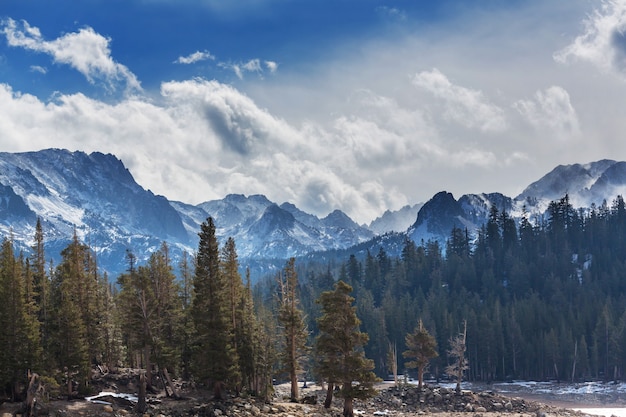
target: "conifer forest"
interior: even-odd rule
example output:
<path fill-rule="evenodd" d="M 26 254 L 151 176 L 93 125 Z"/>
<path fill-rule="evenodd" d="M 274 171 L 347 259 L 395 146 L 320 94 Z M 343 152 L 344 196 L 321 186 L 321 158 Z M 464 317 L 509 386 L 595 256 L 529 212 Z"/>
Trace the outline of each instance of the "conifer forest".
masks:
<path fill-rule="evenodd" d="M 267 397 L 276 381 L 293 381 L 291 399 L 299 397 L 297 380 L 318 380 L 341 388 L 337 395 L 349 399 L 366 397 L 377 378 L 398 374 L 441 380 L 503 381 L 512 379 L 569 381 L 626 379 L 626 206 L 622 198 L 587 210 L 575 210 L 566 196 L 550 204 L 544 217 L 537 219 L 525 214 L 519 222 L 494 206 L 485 225 L 474 234 L 454 227 L 444 247 L 435 241 L 416 243 L 406 238 L 399 258 L 389 256 L 383 248 L 323 264 L 290 259 L 280 272 L 251 282 L 250 272 L 241 271 L 234 239 L 218 244 L 212 218 L 202 224 L 198 249 L 175 265 L 171 263 L 166 242 L 141 266 L 131 251 L 127 253 L 128 270 L 117 278 L 99 274 L 95 253 L 76 237 L 62 252 L 58 266 L 47 262 L 43 229 L 38 222 L 31 253 L 16 253 L 10 235 L 0 245 L 0 379 L 4 398 L 18 398 L 27 384 L 29 371 L 38 373 L 47 385 L 68 396 L 88 393 L 91 371 L 98 368 L 129 367 L 144 369 L 148 388 L 156 375 L 162 379 L 183 378 L 211 388 L 216 399 L 244 392 Z"/>

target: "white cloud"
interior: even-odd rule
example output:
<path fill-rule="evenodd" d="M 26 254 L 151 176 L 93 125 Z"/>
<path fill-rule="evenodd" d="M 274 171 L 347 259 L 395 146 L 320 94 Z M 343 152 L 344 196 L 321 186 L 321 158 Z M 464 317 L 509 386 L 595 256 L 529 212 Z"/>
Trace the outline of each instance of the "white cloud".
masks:
<path fill-rule="evenodd" d="M 209 51 L 205 50 L 206 51 L 197 51 L 189 55 L 185 56 L 181 56 L 173 63 L 184 64 L 191 64 L 207 60 L 215 60 L 215 56 L 212 55 Z"/>
<path fill-rule="evenodd" d="M 242 68 L 249 72 L 261 72 L 262 70 L 259 59 L 253 59 L 241 65 Z"/>
<path fill-rule="evenodd" d="M 554 58 L 557 62 L 564 63 L 579 60 L 589 62 L 604 72 L 615 71 L 626 79 L 626 0 L 603 0 L 599 9 L 594 10 L 592 14 L 584 20 L 584 33 L 575 38 L 571 44 L 554 54 Z"/>
<path fill-rule="evenodd" d="M 626 128 L 621 112 L 624 83 L 614 77 L 589 76 L 582 65 L 566 67 L 555 62 L 552 53 L 563 46 L 563 33 L 575 33 L 589 3 L 585 0 L 566 2 L 532 2 L 497 12 L 483 11 L 454 22 L 455 27 L 419 27 L 412 33 L 393 31 L 393 39 L 360 39 L 334 45 L 326 58 L 317 56 L 305 65 L 292 65 L 288 57 L 279 56 L 288 70 L 279 82 L 253 82 L 278 68 L 278 64 L 260 58 L 225 64 L 216 58 L 217 65 L 251 81 L 239 84 L 246 92 L 220 82 L 199 79 L 162 83 L 160 93 L 126 98 L 117 103 L 101 102 L 79 94 L 55 96 L 50 102 L 0 86 L 0 147 L 8 151 L 30 150 L 52 146 L 113 153 L 122 159 L 141 185 L 170 198 L 192 203 L 222 197 L 228 193 L 263 193 L 275 202 L 289 201 L 320 216 L 339 207 L 360 223 L 368 222 L 385 211 L 428 199 L 442 189 L 456 194 L 500 191 L 512 196 L 559 164 L 626 156 L 626 142 L 615 140 Z M 38 29 L 21 23 L 12 33 L 22 36 L 20 42 L 44 43 Z M 580 59 L 569 53 L 566 60 Z"/>
<path fill-rule="evenodd" d="M 134 74 L 125 66 L 112 60 L 109 45 L 111 40 L 102 36 L 89 27 L 83 28 L 76 32 L 66 34 L 52 41 L 46 41 L 37 27 L 30 26 L 25 20 L 19 23 L 12 19 L 5 19 L 1 25 L 1 31 L 6 37 L 9 45 L 47 54 L 53 58 L 54 62 L 69 65 L 85 76 L 90 83 L 95 83 L 97 79 L 103 81 L 109 89 L 115 90 L 118 83 L 123 83 L 128 91 L 136 91 L 141 90 L 140 83 Z"/>
<path fill-rule="evenodd" d="M 414 85 L 428 91 L 445 103 L 445 114 L 448 118 L 469 128 L 474 128 L 486 131 L 501 131 L 505 129 L 507 125 L 503 110 L 497 106 L 489 102 L 480 91 L 467 88 L 452 84 L 445 75 L 435 68 L 431 71 L 424 71 L 416 74 L 413 80 Z"/>
<path fill-rule="evenodd" d="M 266 61 L 268 60 L 264 61 L 266 67 L 270 72 L 271 73 L 276 73 L 276 72 L 278 68 L 278 63 L 277 63 L 273 61 Z"/>
<path fill-rule="evenodd" d="M 259 107 L 250 99 L 232 87 L 217 82 L 197 79 L 181 82 L 169 82 L 162 85 L 162 103 L 156 103 L 137 97 L 127 98 L 116 104 L 107 104 L 80 94 L 59 95 L 51 102 L 43 102 L 34 96 L 15 92 L 7 85 L 0 85 L 0 146 L 8 151 L 21 151 L 51 147 L 110 152 L 121 158 L 141 185 L 171 198 L 193 203 L 221 197 L 231 192 L 266 193 L 278 202 L 291 201 L 300 204 L 312 198 L 318 202 L 315 207 L 327 212 L 342 205 L 347 200 L 358 203 L 367 217 L 374 214 L 366 201 L 359 197 L 358 184 L 352 184 L 335 174 L 336 167 L 326 165 L 333 150 L 328 144 L 321 145 L 307 136 L 316 129 L 297 129 Z M 306 196 L 306 189 L 317 191 L 316 197 Z"/>
<path fill-rule="evenodd" d="M 556 134 L 558 138 L 563 139 L 576 137 L 581 132 L 577 113 L 570 101 L 570 97 L 567 91 L 561 87 L 557 86 L 553 86 L 544 91 L 537 91 L 534 96 L 534 100 L 520 100 L 515 103 L 514 106 L 530 124 L 539 130 L 547 129 Z"/>
<path fill-rule="evenodd" d="M 36 72 L 44 75 L 47 73 L 47 69 L 44 67 L 37 65 L 31 65 L 30 67 L 30 71 L 32 72 Z"/>
<path fill-rule="evenodd" d="M 261 64 L 261 60 L 257 58 L 254 59 L 251 59 L 246 62 L 231 63 L 223 62 L 218 63 L 218 67 L 219 66 L 223 68 L 232 70 L 239 79 L 243 79 L 246 73 L 255 73 L 261 76 L 264 72 L 263 67 Z M 278 64 L 272 61 L 264 61 L 265 67 L 271 73 L 275 73 L 278 67 Z"/>
<path fill-rule="evenodd" d="M 376 12 L 382 16 L 389 19 L 394 20 L 401 21 L 405 21 L 407 18 L 406 12 L 400 9 L 393 7 L 384 6 L 380 6 L 376 8 Z"/>

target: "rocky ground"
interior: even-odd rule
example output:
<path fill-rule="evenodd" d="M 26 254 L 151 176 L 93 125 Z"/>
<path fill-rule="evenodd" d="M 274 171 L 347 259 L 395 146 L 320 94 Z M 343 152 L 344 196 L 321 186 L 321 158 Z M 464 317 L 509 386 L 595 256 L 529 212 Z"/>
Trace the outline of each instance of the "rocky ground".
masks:
<path fill-rule="evenodd" d="M 364 402 L 355 402 L 355 415 L 380 416 L 405 416 L 409 417 L 433 415 L 443 417 L 581 417 L 585 414 L 568 409 L 517 397 L 504 396 L 490 390 L 474 391 L 465 390 L 458 394 L 453 390 L 436 386 L 427 386 L 421 391 L 414 386 L 393 386 L 381 384 L 378 396 Z M 337 398 L 331 408 L 326 410 L 321 404 L 326 393 L 314 385 L 302 390 L 302 395 L 315 404 L 295 404 L 287 401 L 288 387 L 278 385 L 273 401 L 269 403 L 259 402 L 252 398 L 233 398 L 220 403 L 212 402 L 208 392 L 181 384 L 182 400 L 169 399 L 164 394 L 150 395 L 148 399 L 148 411 L 142 416 L 151 417 L 286 417 L 342 417 L 342 402 Z M 135 416 L 135 403 L 127 398 L 115 396 L 102 396 L 95 402 L 82 399 L 71 401 L 54 400 L 42 401 L 38 410 L 40 415 L 48 415 L 53 417 L 94 416 L 108 417 L 113 416 Z M 135 375 L 129 371 L 107 375 L 94 382 L 99 390 L 115 392 L 136 392 Z M 19 404 L 3 404 L 0 408 L 0 417 L 9 417 L 20 413 Z"/>

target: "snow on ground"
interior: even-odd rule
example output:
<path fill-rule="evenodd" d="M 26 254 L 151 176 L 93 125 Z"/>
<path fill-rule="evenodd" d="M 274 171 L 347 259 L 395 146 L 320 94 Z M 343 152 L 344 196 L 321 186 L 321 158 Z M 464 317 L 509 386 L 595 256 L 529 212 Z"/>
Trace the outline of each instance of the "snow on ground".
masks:
<path fill-rule="evenodd" d="M 505 383 L 495 383 L 489 384 L 464 382 L 460 385 L 463 390 L 480 391 L 493 391 L 500 394 L 515 397 L 519 396 L 541 402 L 545 402 L 582 411 L 591 415 L 601 415 L 621 417 L 626 417 L 626 383 L 597 382 L 568 383 L 529 381 L 514 381 Z M 434 381 L 427 381 L 432 385 L 438 385 L 451 389 L 455 389 L 455 383 L 442 383 L 438 384 Z"/>
<path fill-rule="evenodd" d="M 566 408 L 570 408 L 591 415 L 605 416 L 626 417 L 626 383 L 606 383 L 600 382 L 566 383 L 530 381 L 516 381 L 504 383 L 473 383 L 464 381 L 461 385 L 462 390 L 479 391 L 493 391 L 497 393 L 514 397 L 526 394 L 532 394 L 531 400 L 550 403 L 557 402 Z M 443 387 L 449 389 L 455 389 L 457 383 L 449 382 L 424 381 L 427 385 Z M 282 384 L 276 387 L 278 398 L 289 396 L 289 384 Z M 300 382 L 301 394 L 307 394 L 307 387 L 313 391 L 319 388 L 314 383 L 308 382 L 305 389 Z M 384 381 L 379 384 L 381 388 L 387 388 L 395 385 L 393 381 Z M 416 381 L 408 380 L 407 383 L 417 385 Z M 385 415 L 383 410 L 377 415 Z"/>
<path fill-rule="evenodd" d="M 584 413 L 592 415 L 604 416 L 609 417 L 613 416 L 618 417 L 626 417 L 626 408 L 575 408 L 574 410 L 583 412 Z"/>
<path fill-rule="evenodd" d="M 520 381 L 516 381 L 508 383 L 496 383 L 492 384 L 501 392 L 514 391 L 519 391 L 519 388 L 525 388 L 530 390 L 534 393 L 565 394 L 581 395 L 584 394 L 621 393 L 626 393 L 626 383 L 615 383 L 589 382 L 569 384 L 563 384 L 552 382 Z"/>
<path fill-rule="evenodd" d="M 84 398 L 88 401 L 99 404 L 111 404 L 105 401 L 99 400 L 99 398 L 108 397 L 118 398 L 122 398 L 135 403 L 138 401 L 138 397 L 136 395 L 132 394 L 121 393 L 109 392 L 103 391 L 96 395 L 89 397 Z"/>

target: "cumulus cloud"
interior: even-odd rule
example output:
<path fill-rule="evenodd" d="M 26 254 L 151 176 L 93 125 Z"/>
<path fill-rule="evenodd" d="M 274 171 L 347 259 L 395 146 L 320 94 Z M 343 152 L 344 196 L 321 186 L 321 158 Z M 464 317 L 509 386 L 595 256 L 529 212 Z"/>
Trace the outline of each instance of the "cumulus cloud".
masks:
<path fill-rule="evenodd" d="M 79 94 L 57 95 L 52 101 L 44 102 L 34 96 L 13 91 L 8 85 L 0 85 L 0 146 L 7 151 L 22 151 L 53 146 L 88 151 L 112 152 L 123 160 L 141 185 L 171 198 L 193 203 L 221 197 L 231 192 L 266 193 L 278 202 L 290 201 L 308 209 L 320 209 L 319 214 L 355 203 L 365 220 L 376 213 L 365 198 L 360 197 L 360 182 L 338 176 L 335 165 L 327 165 L 333 153 L 331 135 L 315 128 L 296 128 L 257 106 L 251 99 L 232 87 L 218 82 L 198 79 L 164 83 L 161 90 L 162 100 L 158 103 L 135 96 L 111 105 Z M 321 133 L 323 144 L 309 136 Z M 304 207 L 305 201 L 316 201 L 315 206 Z M 316 190 L 315 196 L 304 196 L 310 190 Z"/>
<path fill-rule="evenodd" d="M 201 121 L 214 132 L 221 142 L 222 147 L 243 155 L 249 154 L 255 151 L 261 152 L 260 147 L 271 145 L 268 138 L 275 138 L 274 141 L 290 136 L 294 136 L 298 133 L 285 122 L 272 116 L 269 112 L 259 108 L 250 98 L 244 95 L 233 87 L 214 81 L 208 81 L 200 79 L 177 82 L 170 82 L 162 84 L 161 93 L 174 108 L 184 104 L 190 111 L 195 112 Z"/>
<path fill-rule="evenodd" d="M 202 79 L 162 83 L 160 99 L 132 96 L 115 103 L 105 103 L 80 94 L 58 94 L 48 102 L 34 96 L 14 91 L 9 86 L 0 84 L 0 146 L 8 151 L 21 151 L 50 147 L 110 152 L 121 158 L 141 185 L 169 198 L 194 203 L 222 197 L 229 193 L 264 193 L 277 202 L 289 201 L 306 210 L 321 216 L 340 207 L 360 223 L 368 222 L 390 207 L 401 207 L 409 202 L 404 191 L 388 183 L 398 175 L 398 169 L 439 163 L 480 164 L 491 158 L 487 153 L 462 149 L 447 149 L 438 144 L 437 133 L 419 110 L 404 107 L 390 98 L 366 90 L 355 98 L 355 114 L 337 117 L 330 128 L 310 121 L 297 126 L 275 115 L 232 86 Z"/>
<path fill-rule="evenodd" d="M 210 60 L 215 60 L 216 58 L 209 51 L 205 50 L 203 51 L 197 51 L 189 55 L 185 56 L 181 56 L 173 63 L 184 64 L 193 64 L 201 61 Z"/>
<path fill-rule="evenodd" d="M 574 39 L 572 43 L 554 54 L 554 58 L 557 62 L 566 63 L 579 60 L 588 62 L 605 72 L 616 72 L 626 79 L 626 0 L 603 0 L 601 6 L 584 20 L 584 32 Z"/>
<path fill-rule="evenodd" d="M 483 131 L 503 131 L 507 125 L 503 110 L 488 101 L 481 91 L 469 89 L 452 83 L 445 75 L 435 68 L 431 71 L 424 71 L 416 74 L 412 81 L 414 85 L 427 91 L 445 103 L 445 114 L 447 118 L 469 128 L 479 129 Z"/>
<path fill-rule="evenodd" d="M 231 85 L 200 78 L 162 83 L 159 93 L 121 97 L 118 102 L 104 102 L 79 94 L 57 94 L 47 101 L 0 84 L 0 147 L 8 151 L 26 151 L 50 146 L 112 153 L 121 158 L 141 185 L 169 198 L 194 204 L 231 193 L 263 193 L 276 202 L 290 201 L 306 211 L 322 216 L 339 207 L 360 223 L 367 223 L 386 210 L 426 200 L 442 189 L 456 193 L 501 191 L 511 195 L 555 166 L 554 154 L 559 154 L 558 163 L 581 162 L 574 151 L 598 149 L 600 141 L 579 141 L 564 148 L 562 141 L 545 141 L 546 133 L 574 135 L 595 120 L 595 114 L 620 111 L 614 103 L 589 116 L 583 101 L 595 84 L 581 85 L 570 70 L 549 59 L 556 46 L 543 43 L 537 47 L 524 25 L 518 38 L 532 44 L 524 54 L 507 42 L 484 35 L 483 28 L 495 29 L 481 21 L 479 35 L 470 28 L 452 40 L 438 32 L 429 38 L 368 43 L 359 48 L 340 49 L 334 62 L 323 61 L 302 76 L 295 74 L 278 83 L 245 82 L 246 94 Z M 258 58 L 228 64 L 215 57 L 216 65 L 241 77 L 261 78 L 278 70 L 278 63 Z M 46 41 L 38 31 L 24 22 L 9 30 L 6 23 L 0 29 L 6 37 L 13 36 L 21 47 L 38 51 Z M 463 68 L 463 84 L 436 69 L 417 72 L 415 57 L 430 68 Z M 199 51 L 176 60 L 190 63 L 209 51 Z M 568 88 L 552 87 L 535 92 L 538 85 L 551 86 L 555 79 Z M 85 69 L 97 83 L 108 79 Z M 498 19 L 508 30 L 513 19 Z M 595 158 L 601 151 L 583 153 L 586 158 Z M 622 131 L 620 117 L 609 118 Z M 533 10 L 530 21 L 544 15 Z M 606 147 L 614 151 L 617 144 L 614 140 Z M 569 95 L 577 98 L 575 110 Z M 608 89 L 620 98 L 618 89 Z M 508 165 L 520 170 L 503 170 Z"/>
<path fill-rule="evenodd" d="M 2 21 L 0 33 L 4 34 L 10 46 L 22 48 L 50 55 L 56 63 L 69 65 L 85 76 L 90 83 L 94 83 L 98 80 L 102 81 L 110 90 L 115 90 L 118 83 L 125 84 L 127 90 L 141 91 L 140 83 L 134 74 L 125 66 L 112 60 L 109 44 L 112 40 L 97 33 L 90 27 L 82 28 L 77 32 L 69 33 L 51 41 L 45 40 L 37 27 L 32 26 L 26 21 L 17 22 L 10 18 Z"/>
<path fill-rule="evenodd" d="M 513 105 L 525 119 L 532 125 L 539 130 L 549 129 L 551 132 L 556 134 L 558 138 L 563 139 L 570 138 L 580 134 L 580 127 L 577 112 L 571 103 L 569 94 L 564 88 L 557 86 L 553 86 L 544 91 L 537 91 L 532 100 L 519 100 Z"/>

